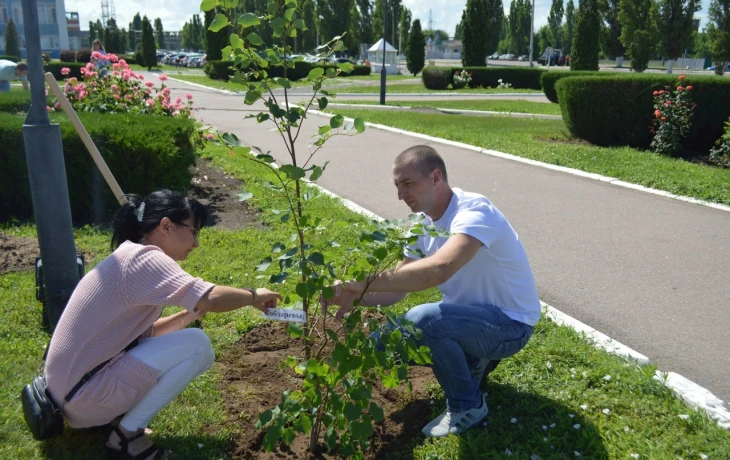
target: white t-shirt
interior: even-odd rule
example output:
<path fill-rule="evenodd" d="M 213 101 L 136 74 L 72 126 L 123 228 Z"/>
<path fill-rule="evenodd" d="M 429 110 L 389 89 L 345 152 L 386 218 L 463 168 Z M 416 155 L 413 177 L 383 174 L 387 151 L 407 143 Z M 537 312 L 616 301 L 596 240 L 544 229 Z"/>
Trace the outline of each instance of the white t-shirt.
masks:
<path fill-rule="evenodd" d="M 0 60 L 0 80 L 5 80 L 7 81 L 12 80 L 16 80 L 27 81 L 27 74 L 22 77 L 18 76 L 15 72 L 16 67 L 17 63 L 7 60 Z"/>
<path fill-rule="evenodd" d="M 510 318 L 532 326 L 538 322 L 540 315 L 540 302 L 527 256 L 517 234 L 503 215 L 486 197 L 454 188 L 451 201 L 444 215 L 437 221 L 433 221 L 426 215 L 423 223 L 453 234 L 466 234 L 478 239 L 483 245 L 471 260 L 460 269 L 446 282 L 438 286 L 443 295 L 443 302 L 448 303 L 479 306 L 488 305 L 499 307 Z M 419 258 L 417 248 L 427 257 L 437 252 L 447 241 L 448 237 L 421 236 L 414 245 L 406 249 L 406 256 L 415 259 Z"/>

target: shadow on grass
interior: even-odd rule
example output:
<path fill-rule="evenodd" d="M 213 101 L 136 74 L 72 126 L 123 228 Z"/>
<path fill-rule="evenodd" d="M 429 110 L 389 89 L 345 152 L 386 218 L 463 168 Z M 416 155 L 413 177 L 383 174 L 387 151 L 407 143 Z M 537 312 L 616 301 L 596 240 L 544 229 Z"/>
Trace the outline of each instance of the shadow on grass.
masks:
<path fill-rule="evenodd" d="M 451 436 L 440 439 L 427 439 L 420 432 L 424 422 L 418 415 L 424 411 L 428 414 L 426 422 L 444 410 L 444 401 L 440 400 L 431 406 L 429 400 L 416 400 L 399 411 L 398 415 L 409 418 L 412 423 L 388 443 L 388 451 L 376 450 L 374 458 L 470 459 L 517 458 L 528 459 L 535 455 L 542 459 L 553 458 L 575 458 L 577 451 L 582 458 L 609 459 L 598 428 L 567 406 L 538 394 L 518 390 L 513 386 L 489 382 L 487 386 L 489 414 L 483 424 L 458 437 Z"/>
<path fill-rule="evenodd" d="M 41 450 L 47 458 L 55 460 L 63 460 L 106 459 L 105 444 L 111 429 L 107 426 L 79 430 L 67 429 L 64 435 L 44 442 Z M 225 458 L 229 445 L 228 441 L 205 434 L 185 436 L 152 435 L 153 441 L 159 446 L 164 448 L 169 459 Z"/>

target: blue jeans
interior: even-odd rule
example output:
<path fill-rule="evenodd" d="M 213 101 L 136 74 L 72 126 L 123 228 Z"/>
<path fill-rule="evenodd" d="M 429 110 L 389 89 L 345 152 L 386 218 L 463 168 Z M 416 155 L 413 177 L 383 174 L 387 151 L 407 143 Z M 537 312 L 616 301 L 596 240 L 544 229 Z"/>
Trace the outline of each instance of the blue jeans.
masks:
<path fill-rule="evenodd" d="M 484 369 L 490 360 L 504 359 L 515 354 L 525 347 L 533 332 L 533 327 L 510 318 L 497 307 L 489 306 L 471 306 L 441 303 L 431 303 L 417 306 L 408 311 L 404 317 L 425 333 L 420 344 L 428 346 L 431 350 L 434 373 L 446 396 L 447 408 L 454 412 L 464 411 L 481 405 L 482 397 L 479 388 L 481 373 L 472 376 L 472 371 L 479 367 Z"/>
<path fill-rule="evenodd" d="M 11 88 L 10 85 L 10 81 L 8 80 L 0 80 L 0 92 L 9 92 Z"/>

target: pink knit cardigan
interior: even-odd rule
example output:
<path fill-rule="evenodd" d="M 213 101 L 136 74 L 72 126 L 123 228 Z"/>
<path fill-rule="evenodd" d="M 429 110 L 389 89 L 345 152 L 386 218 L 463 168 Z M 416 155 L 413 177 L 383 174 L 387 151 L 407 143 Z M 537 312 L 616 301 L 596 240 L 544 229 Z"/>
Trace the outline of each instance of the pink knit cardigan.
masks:
<path fill-rule="evenodd" d="M 61 404 L 64 397 L 85 374 L 102 362 L 111 359 L 110 363 L 95 375 L 64 407 L 62 412 L 72 427 L 81 428 L 105 424 L 132 408 L 157 382 L 159 371 L 121 351 L 135 339 L 151 336 L 153 323 L 160 317 L 163 307 L 179 305 L 191 312 L 202 296 L 215 285 L 198 278 L 194 278 L 179 267 L 177 263 L 156 246 L 145 246 L 127 241 L 82 278 L 72 295 L 52 337 L 45 368 L 45 374 L 49 392 L 56 403 Z"/>

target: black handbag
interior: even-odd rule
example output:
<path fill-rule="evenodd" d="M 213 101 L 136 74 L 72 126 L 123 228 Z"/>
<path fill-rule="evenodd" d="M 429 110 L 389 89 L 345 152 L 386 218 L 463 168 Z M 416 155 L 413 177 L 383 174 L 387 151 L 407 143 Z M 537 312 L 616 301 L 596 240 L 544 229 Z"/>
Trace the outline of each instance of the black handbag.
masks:
<path fill-rule="evenodd" d="M 71 390 L 66 396 L 61 406 L 56 405 L 46 390 L 46 383 L 41 370 L 41 375 L 35 377 L 31 383 L 25 386 L 21 393 L 21 399 L 25 421 L 36 440 L 43 440 L 62 435 L 64 431 L 64 422 L 61 410 L 64 404 L 71 400 L 76 393 L 98 372 L 111 360 L 107 360 L 98 365 L 86 374 L 82 378 Z M 138 338 L 125 348 L 126 352 L 138 344 Z M 48 347 L 44 356 L 44 362 L 48 351 Z"/>

